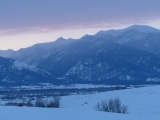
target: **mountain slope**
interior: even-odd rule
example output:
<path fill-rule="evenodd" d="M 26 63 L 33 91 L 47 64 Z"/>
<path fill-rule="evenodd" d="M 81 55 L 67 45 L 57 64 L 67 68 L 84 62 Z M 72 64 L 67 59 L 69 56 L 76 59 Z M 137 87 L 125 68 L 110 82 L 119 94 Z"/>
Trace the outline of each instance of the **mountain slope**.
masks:
<path fill-rule="evenodd" d="M 138 25 L 134 25 L 134 26 L 129 27 L 125 29 L 117 30 L 102 31 L 97 33 L 95 36 L 102 38 L 108 38 L 116 43 L 124 45 L 130 47 L 142 50 L 156 54 L 160 55 L 160 30 L 147 26 Z"/>
<path fill-rule="evenodd" d="M 4 51 L 0 51 L 0 56 L 9 58 L 16 59 L 16 60 L 24 62 L 32 66 L 36 66 L 44 60 L 49 56 L 57 52 L 63 48 L 69 45 L 73 42 L 74 42 L 74 39 L 65 39 L 61 37 L 62 38 L 60 38 L 53 42 L 45 43 L 36 44 L 30 47 L 21 49 L 17 51 L 14 51 L 10 52 L 10 50 Z"/>
<path fill-rule="evenodd" d="M 0 56 L 5 57 L 10 57 L 11 55 L 14 51 L 10 49 L 8 50 L 0 50 Z"/>
<path fill-rule="evenodd" d="M 142 33 L 147 33 L 145 34 L 150 33 L 159 33 L 160 31 L 160 30 L 149 26 L 143 25 L 133 25 L 129 27 L 123 29 L 115 30 L 114 29 L 105 31 L 101 31 L 95 34 L 95 36 L 100 36 L 98 37 L 102 36 L 100 37 L 108 35 L 114 36 L 118 36 L 123 34 L 129 31 L 133 31 L 131 30 L 136 31 Z"/>
<path fill-rule="evenodd" d="M 16 61 L 16 60 L 0 57 L 0 85 L 3 86 L 7 86 L 24 85 L 38 85 L 40 83 L 46 83 L 50 82 L 51 83 L 55 83 L 54 79 L 52 78 L 52 74 L 43 70 L 41 70 L 35 67 L 29 66 L 27 64 Z"/>
<path fill-rule="evenodd" d="M 69 83 L 84 83 L 115 84 L 136 84 L 155 83 L 154 79 L 159 79 L 155 82 L 159 83 L 160 74 L 160 56 L 139 50 L 138 50 L 117 44 L 107 39 L 102 39 L 92 36 L 88 36 L 83 38 L 60 52 L 51 56 L 40 64 L 37 66 L 40 68 L 47 70 L 47 71 L 55 73 L 55 77 Z"/>

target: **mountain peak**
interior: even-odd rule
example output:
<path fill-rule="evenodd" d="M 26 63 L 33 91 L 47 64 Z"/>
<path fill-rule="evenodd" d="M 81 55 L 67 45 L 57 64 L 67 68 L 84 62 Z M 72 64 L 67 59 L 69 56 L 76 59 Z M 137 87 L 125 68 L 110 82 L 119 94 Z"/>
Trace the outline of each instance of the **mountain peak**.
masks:
<path fill-rule="evenodd" d="M 138 30 L 139 32 L 148 33 L 160 32 L 160 30 L 146 25 L 133 25 L 129 27 L 124 29 L 125 30 Z"/>
<path fill-rule="evenodd" d="M 55 41 L 62 41 L 67 40 L 65 38 L 61 37 L 60 37 Z"/>
<path fill-rule="evenodd" d="M 146 25 L 134 25 L 127 27 L 127 28 L 115 30 L 113 29 L 105 31 L 101 31 L 95 34 L 97 36 L 106 36 L 104 35 L 118 36 L 122 34 L 123 34 L 128 31 L 133 30 L 144 33 L 156 33 L 160 32 L 160 30 Z"/>

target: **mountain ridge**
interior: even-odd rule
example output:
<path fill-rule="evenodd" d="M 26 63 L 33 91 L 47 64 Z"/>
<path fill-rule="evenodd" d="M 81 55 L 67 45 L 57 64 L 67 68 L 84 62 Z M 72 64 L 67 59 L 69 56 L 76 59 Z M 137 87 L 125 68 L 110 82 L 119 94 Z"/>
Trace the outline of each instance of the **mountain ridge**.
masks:
<path fill-rule="evenodd" d="M 132 30 L 136 30 L 143 33 L 149 33 L 160 32 L 160 30 L 146 25 L 133 25 L 126 28 L 122 29 L 116 29 L 118 30 L 113 29 L 104 31 L 100 31 L 95 34 L 97 36 L 102 36 L 107 34 L 108 35 L 117 36 L 123 34 L 127 31 Z"/>
<path fill-rule="evenodd" d="M 160 30 L 147 26 L 138 25 L 134 25 L 124 29 L 107 31 L 102 34 L 99 34 L 100 32 L 94 35 L 86 35 L 78 39 L 68 39 L 60 38 L 53 42 L 47 43 L 37 44 L 27 48 L 17 51 L 9 57 L 19 60 L 28 64 L 45 70 L 53 74 L 53 78 L 60 82 L 64 84 L 78 83 L 112 84 L 159 84 L 160 82 L 160 46 Z"/>

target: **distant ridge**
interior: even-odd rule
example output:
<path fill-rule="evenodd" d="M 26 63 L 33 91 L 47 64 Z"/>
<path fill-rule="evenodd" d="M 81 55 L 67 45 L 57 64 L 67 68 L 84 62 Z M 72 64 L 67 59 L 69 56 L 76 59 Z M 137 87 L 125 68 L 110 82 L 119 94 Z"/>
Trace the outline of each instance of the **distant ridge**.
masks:
<path fill-rule="evenodd" d="M 64 84 L 79 84 L 77 83 L 86 84 L 112 84 L 116 85 L 123 84 L 160 84 L 160 30 L 154 28 L 149 26 L 139 25 L 134 25 L 124 29 L 116 30 L 101 31 L 94 35 L 86 35 L 77 40 L 73 39 L 68 39 L 60 38 L 53 42 L 38 44 L 32 46 L 27 48 L 21 49 L 17 51 L 12 51 L 7 57 L 26 63 L 30 65 L 46 71 L 52 74 L 52 78 Z M 2 56 L 6 54 L 2 51 L 0 53 Z"/>

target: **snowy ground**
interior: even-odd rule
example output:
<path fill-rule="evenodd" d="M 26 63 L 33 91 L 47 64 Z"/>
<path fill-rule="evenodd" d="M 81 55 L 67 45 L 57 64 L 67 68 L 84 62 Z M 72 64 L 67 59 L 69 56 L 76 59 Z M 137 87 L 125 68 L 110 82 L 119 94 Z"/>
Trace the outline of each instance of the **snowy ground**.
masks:
<path fill-rule="evenodd" d="M 61 100 L 61 108 L 56 109 L 50 108 L 45 108 L 23 107 L 7 107 L 1 106 L 0 109 L 0 120 L 107 120 L 105 119 L 114 120 L 160 120 L 160 86 L 154 86 L 150 87 L 147 87 L 131 89 L 107 92 L 88 95 L 77 95 L 62 97 Z M 95 110 L 95 106 L 98 102 L 112 98 L 117 98 L 115 97 L 119 97 L 124 104 L 128 106 L 129 110 L 129 114 L 122 114 L 112 113 L 100 112 Z"/>

